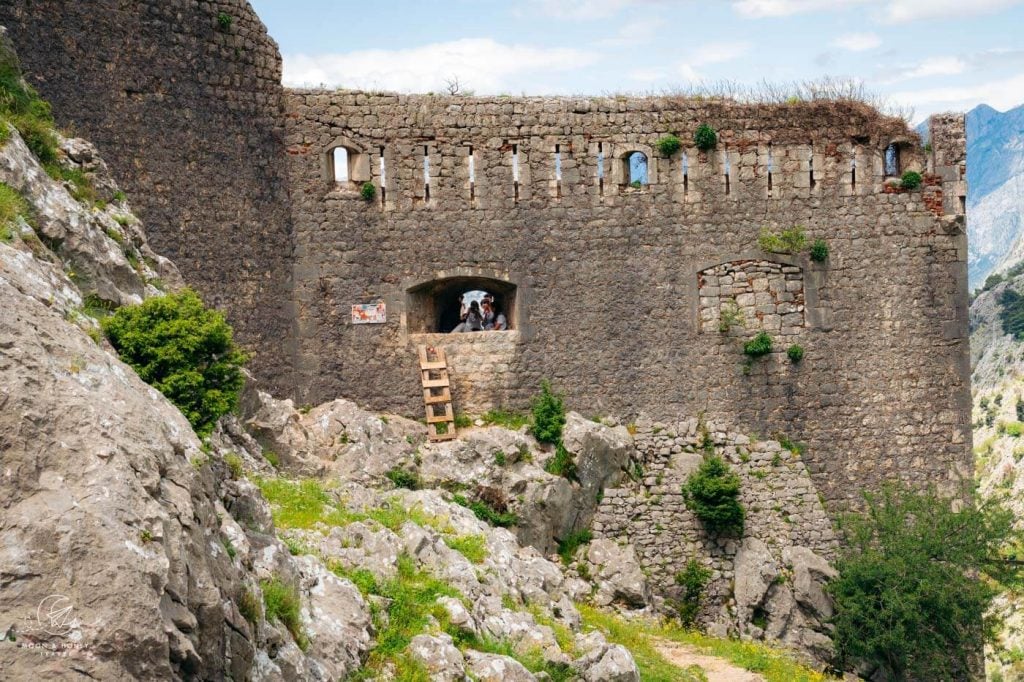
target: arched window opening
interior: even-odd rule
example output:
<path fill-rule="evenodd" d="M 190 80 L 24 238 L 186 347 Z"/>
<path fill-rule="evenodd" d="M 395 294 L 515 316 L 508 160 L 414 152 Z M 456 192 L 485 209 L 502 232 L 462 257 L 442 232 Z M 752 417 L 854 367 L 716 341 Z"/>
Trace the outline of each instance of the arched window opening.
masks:
<path fill-rule="evenodd" d="M 325 181 L 336 188 L 352 187 L 358 187 L 371 180 L 369 155 L 356 148 L 349 143 L 336 141 L 328 150 L 324 158 L 324 171 Z"/>
<path fill-rule="evenodd" d="M 349 157 L 348 150 L 344 147 L 338 147 L 333 150 L 333 158 L 334 180 L 337 183 L 344 183 L 349 181 Z"/>
<path fill-rule="evenodd" d="M 626 154 L 623 158 L 624 169 L 623 170 L 623 178 L 628 178 L 627 185 L 638 189 L 649 185 L 648 160 L 647 155 L 639 151 L 634 151 Z"/>
<path fill-rule="evenodd" d="M 409 290 L 407 302 L 407 324 L 411 333 L 448 333 L 506 331 L 516 329 L 516 286 L 508 282 L 487 278 L 455 277 L 426 283 Z"/>

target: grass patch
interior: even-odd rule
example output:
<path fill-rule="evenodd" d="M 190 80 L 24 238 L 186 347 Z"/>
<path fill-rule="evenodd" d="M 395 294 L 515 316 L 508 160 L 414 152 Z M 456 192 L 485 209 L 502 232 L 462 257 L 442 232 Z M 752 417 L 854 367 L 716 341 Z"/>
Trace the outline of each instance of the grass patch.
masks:
<path fill-rule="evenodd" d="M 602 630 L 610 642 L 621 644 L 630 649 L 641 670 L 641 680 L 648 681 L 702 679 L 690 672 L 691 677 L 680 677 L 681 669 L 667 662 L 656 650 L 653 640 L 659 638 L 691 646 L 703 653 L 722 658 L 737 666 L 763 675 L 768 682 L 822 682 L 833 679 L 801 665 L 786 653 L 758 643 L 714 638 L 670 624 L 660 624 L 639 620 L 630 621 L 586 605 L 578 605 L 585 627 Z"/>
<path fill-rule="evenodd" d="M 469 500 L 460 494 L 456 494 L 452 496 L 454 502 L 471 510 L 477 517 L 493 526 L 502 527 L 510 527 L 515 525 L 518 521 L 517 515 L 511 512 L 499 510 L 481 500 Z"/>
<path fill-rule="evenodd" d="M 320 482 L 312 479 L 297 481 L 275 478 L 273 479 L 256 479 L 255 482 L 271 506 L 274 523 L 278 529 L 308 529 L 319 523 L 330 525 L 345 525 L 356 520 L 360 520 L 360 516 L 333 507 L 333 500 L 323 487 Z"/>
<path fill-rule="evenodd" d="M 261 581 L 260 585 L 263 592 L 263 597 L 265 616 L 268 621 L 281 623 L 289 631 L 299 648 L 305 651 L 309 646 L 309 641 L 302 627 L 300 615 L 301 603 L 297 589 L 287 584 L 276 576 L 269 580 Z"/>
<path fill-rule="evenodd" d="M 459 536 L 446 536 L 444 540 L 448 547 L 459 552 L 472 563 L 481 564 L 488 557 L 488 551 L 486 545 L 486 538 L 482 535 L 463 535 Z"/>
<path fill-rule="evenodd" d="M 560 476 L 572 481 L 578 481 L 576 465 L 570 452 L 569 452 L 560 441 L 556 446 L 554 456 L 548 460 L 544 467 L 546 472 L 556 476 Z"/>
<path fill-rule="evenodd" d="M 30 214 L 30 206 L 20 193 L 4 183 L 0 183 L 0 241 L 9 242 L 13 240 L 14 234 L 13 229 L 19 217 L 27 218 Z"/>
<path fill-rule="evenodd" d="M 571 563 L 577 551 L 580 547 L 590 543 L 593 538 L 592 532 L 588 529 L 581 530 L 572 532 L 558 542 L 558 553 L 563 563 L 567 566 Z"/>

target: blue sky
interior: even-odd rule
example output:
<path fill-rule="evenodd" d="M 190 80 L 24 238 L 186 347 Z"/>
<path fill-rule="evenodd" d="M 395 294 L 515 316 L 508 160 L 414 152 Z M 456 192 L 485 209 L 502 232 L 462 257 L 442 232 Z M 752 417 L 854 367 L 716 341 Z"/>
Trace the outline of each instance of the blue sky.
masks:
<path fill-rule="evenodd" d="M 462 87 L 480 94 L 562 94 L 659 93 L 699 83 L 727 80 L 745 84 L 815 80 L 826 76 L 859 80 L 900 107 L 913 108 L 915 121 L 935 111 L 970 108 L 983 102 L 1002 110 L 1024 103 L 1024 0 L 448 0 L 389 0 L 382 2 L 323 0 L 250 0 L 284 54 L 285 85 L 341 87 L 412 92 L 443 91 L 448 80 L 457 77 Z"/>

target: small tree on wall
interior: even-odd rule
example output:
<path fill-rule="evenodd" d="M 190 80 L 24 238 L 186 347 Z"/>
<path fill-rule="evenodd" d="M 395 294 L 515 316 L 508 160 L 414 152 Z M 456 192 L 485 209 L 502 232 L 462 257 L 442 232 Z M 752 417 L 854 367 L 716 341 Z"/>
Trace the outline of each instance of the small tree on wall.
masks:
<path fill-rule="evenodd" d="M 744 527 L 745 511 L 739 500 L 740 478 L 719 455 L 708 455 L 695 473 L 691 474 L 681 489 L 687 505 L 702 523 L 709 535 L 741 535 Z"/>

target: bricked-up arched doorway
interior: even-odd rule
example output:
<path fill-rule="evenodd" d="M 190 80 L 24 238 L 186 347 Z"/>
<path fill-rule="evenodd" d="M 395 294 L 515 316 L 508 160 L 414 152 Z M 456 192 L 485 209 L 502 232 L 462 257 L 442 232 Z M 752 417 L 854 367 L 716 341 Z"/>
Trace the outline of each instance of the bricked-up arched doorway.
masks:
<path fill-rule="evenodd" d="M 466 296 L 467 300 L 480 299 L 483 293 L 490 294 L 498 310 L 505 315 L 509 330 L 517 329 L 516 315 L 517 286 L 513 283 L 493 278 L 468 276 L 456 276 L 429 281 L 415 286 L 407 291 L 406 307 L 408 331 L 412 333 L 448 333 L 460 322 L 460 296 Z"/>

